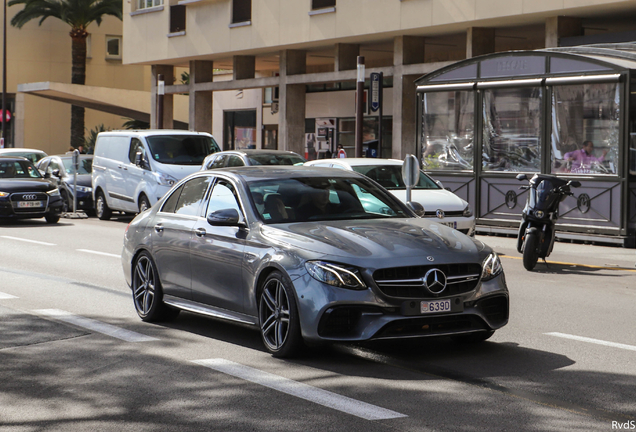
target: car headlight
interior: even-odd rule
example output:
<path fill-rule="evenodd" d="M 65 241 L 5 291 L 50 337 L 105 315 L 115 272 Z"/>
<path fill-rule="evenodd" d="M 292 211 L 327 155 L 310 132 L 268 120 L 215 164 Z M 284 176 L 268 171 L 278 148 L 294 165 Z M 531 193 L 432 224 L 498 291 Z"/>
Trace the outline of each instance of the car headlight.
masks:
<path fill-rule="evenodd" d="M 78 192 L 87 193 L 91 193 L 92 191 L 92 187 L 81 186 L 77 186 L 77 190 Z"/>
<path fill-rule="evenodd" d="M 363 281 L 359 269 L 355 267 L 321 261 L 307 261 L 305 266 L 310 275 L 315 279 L 326 284 L 342 288 L 358 290 L 363 290 L 368 288 Z"/>
<path fill-rule="evenodd" d="M 56 188 L 54 189 L 46 192 L 46 193 L 51 196 L 60 196 L 60 193 L 58 188 Z"/>
<path fill-rule="evenodd" d="M 500 259 L 497 254 L 493 252 L 483 261 L 482 266 L 482 281 L 487 281 L 492 279 L 497 276 L 503 272 L 503 268 Z"/>
<path fill-rule="evenodd" d="M 155 172 L 155 177 L 157 181 L 160 185 L 168 186 L 172 186 L 173 185 L 177 182 L 177 179 L 167 174 L 159 172 Z"/>
<path fill-rule="evenodd" d="M 0 191 L 0 197 L 8 197 L 10 194 L 11 193 L 5 192 Z"/>
<path fill-rule="evenodd" d="M 473 216 L 472 208 L 471 208 L 470 204 L 467 204 L 467 205 L 463 212 L 463 216 L 465 217 L 469 217 Z"/>

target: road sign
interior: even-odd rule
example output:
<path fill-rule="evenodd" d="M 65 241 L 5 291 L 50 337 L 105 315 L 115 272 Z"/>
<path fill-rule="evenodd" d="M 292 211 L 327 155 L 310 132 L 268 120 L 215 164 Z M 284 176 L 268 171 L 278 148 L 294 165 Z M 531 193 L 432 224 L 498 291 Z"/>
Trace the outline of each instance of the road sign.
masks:
<path fill-rule="evenodd" d="M 380 73 L 370 73 L 371 97 L 371 110 L 375 112 L 380 108 L 380 103 L 381 81 L 381 77 Z"/>
<path fill-rule="evenodd" d="M 12 116 L 11 117 L 11 113 L 8 109 L 3 116 L 3 111 L 4 110 L 0 109 L 0 122 L 2 122 L 6 119 L 7 123 L 8 122 L 11 120 Z"/>

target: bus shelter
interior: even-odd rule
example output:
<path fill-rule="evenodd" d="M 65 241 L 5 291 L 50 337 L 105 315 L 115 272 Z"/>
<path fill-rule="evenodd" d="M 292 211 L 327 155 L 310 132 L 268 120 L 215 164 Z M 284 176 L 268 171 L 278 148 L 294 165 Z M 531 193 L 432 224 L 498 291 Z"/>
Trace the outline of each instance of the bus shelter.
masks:
<path fill-rule="evenodd" d="M 425 170 L 472 205 L 480 232 L 510 232 L 519 225 L 527 194 L 515 176 L 519 173 L 544 173 L 581 181 L 582 187 L 573 190 L 574 195 L 561 203 L 556 237 L 621 244 L 630 248 L 636 244 L 636 44 L 614 44 L 499 53 L 464 60 L 426 75 L 416 81 L 417 91 L 418 138 L 416 151 Z"/>

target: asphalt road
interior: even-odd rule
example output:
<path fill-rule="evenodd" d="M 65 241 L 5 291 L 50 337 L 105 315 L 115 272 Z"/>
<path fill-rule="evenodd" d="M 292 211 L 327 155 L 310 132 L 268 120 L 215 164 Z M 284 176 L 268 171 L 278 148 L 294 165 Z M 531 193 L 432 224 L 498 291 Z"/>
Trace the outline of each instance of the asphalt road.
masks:
<path fill-rule="evenodd" d="M 510 323 L 483 344 L 466 346 L 445 339 L 335 346 L 312 351 L 295 360 L 278 360 L 266 353 L 256 330 L 186 313 L 170 324 L 146 324 L 137 317 L 121 269 L 120 255 L 124 230 L 130 218 L 105 222 L 92 218 L 85 220 L 62 220 L 55 227 L 38 220 L 0 225 L 0 431 L 266 431 L 564 431 L 616 430 L 621 426 L 636 427 L 636 335 L 633 330 L 636 319 L 636 250 L 558 242 L 548 264 L 539 263 L 535 272 L 525 272 L 513 238 L 479 236 L 501 254 L 511 295 Z"/>

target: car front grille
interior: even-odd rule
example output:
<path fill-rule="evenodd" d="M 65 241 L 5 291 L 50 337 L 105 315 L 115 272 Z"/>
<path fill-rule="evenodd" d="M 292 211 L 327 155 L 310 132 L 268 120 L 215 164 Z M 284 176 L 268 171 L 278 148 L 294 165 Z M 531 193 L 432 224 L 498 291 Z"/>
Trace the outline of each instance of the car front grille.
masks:
<path fill-rule="evenodd" d="M 436 265 L 416 266 L 381 269 L 374 272 L 373 278 L 380 291 L 387 296 L 401 298 L 419 298 L 424 299 L 450 296 L 469 292 L 476 288 L 481 274 L 481 266 L 477 264 L 445 264 L 443 265 Z M 424 279 L 427 272 L 433 269 L 439 269 L 444 273 L 447 279 L 447 286 L 441 293 L 435 294 L 428 291 L 425 286 Z"/>
<path fill-rule="evenodd" d="M 444 214 L 445 217 L 462 217 L 464 212 L 465 211 L 461 210 L 459 211 L 445 211 Z M 427 211 L 424 213 L 424 217 L 437 217 L 437 211 Z"/>
<path fill-rule="evenodd" d="M 40 192 L 20 192 L 11 194 L 10 199 L 14 213 L 19 214 L 40 213 L 44 213 L 48 207 L 49 197 L 46 193 Z M 44 205 L 37 207 L 21 207 L 25 204 L 20 204 L 23 203 L 35 202 L 40 201 Z"/>

